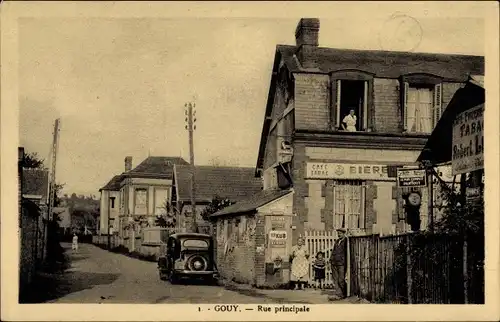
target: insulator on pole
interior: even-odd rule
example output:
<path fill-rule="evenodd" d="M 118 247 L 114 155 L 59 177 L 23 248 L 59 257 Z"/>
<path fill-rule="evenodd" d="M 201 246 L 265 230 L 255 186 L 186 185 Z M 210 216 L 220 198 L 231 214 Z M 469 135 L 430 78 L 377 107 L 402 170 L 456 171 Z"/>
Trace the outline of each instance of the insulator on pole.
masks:
<path fill-rule="evenodd" d="M 188 122 L 188 118 L 185 118 L 185 121 Z"/>
<path fill-rule="evenodd" d="M 194 125 L 193 129 L 196 130 L 196 125 Z"/>
<path fill-rule="evenodd" d="M 196 122 L 196 118 L 195 119 L 194 117 L 193 122 Z"/>
<path fill-rule="evenodd" d="M 186 131 L 188 128 L 187 124 L 185 127 Z"/>

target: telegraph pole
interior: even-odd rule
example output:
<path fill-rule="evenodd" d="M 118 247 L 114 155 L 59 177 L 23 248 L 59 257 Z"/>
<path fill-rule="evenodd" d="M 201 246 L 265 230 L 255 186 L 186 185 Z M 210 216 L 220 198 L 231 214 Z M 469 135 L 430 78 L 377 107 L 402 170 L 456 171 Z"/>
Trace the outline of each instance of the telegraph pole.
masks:
<path fill-rule="evenodd" d="M 195 233 L 198 230 L 196 216 L 195 190 L 195 181 L 194 146 L 193 138 L 194 136 L 194 130 L 196 130 L 196 111 L 194 111 L 195 103 L 190 102 L 185 104 L 186 123 L 187 123 L 185 127 L 188 132 L 189 136 L 189 145 L 191 172 L 191 198 L 192 214 L 191 212 L 192 220 L 192 228 Z"/>

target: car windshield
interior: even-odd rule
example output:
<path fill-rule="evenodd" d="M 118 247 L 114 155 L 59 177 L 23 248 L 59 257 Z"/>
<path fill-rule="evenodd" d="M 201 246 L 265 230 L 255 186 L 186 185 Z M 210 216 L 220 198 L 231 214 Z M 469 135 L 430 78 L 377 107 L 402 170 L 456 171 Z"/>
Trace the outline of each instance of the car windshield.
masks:
<path fill-rule="evenodd" d="M 186 247 L 204 248 L 208 248 L 208 243 L 206 240 L 194 239 L 187 239 L 183 241 L 183 246 Z"/>

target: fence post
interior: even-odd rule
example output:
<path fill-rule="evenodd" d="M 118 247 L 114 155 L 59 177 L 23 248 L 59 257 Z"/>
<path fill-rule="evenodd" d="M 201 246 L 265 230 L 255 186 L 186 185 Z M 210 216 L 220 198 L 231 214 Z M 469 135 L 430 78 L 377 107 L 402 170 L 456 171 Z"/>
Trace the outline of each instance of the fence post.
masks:
<path fill-rule="evenodd" d="M 347 297 L 350 297 L 351 295 L 351 267 L 350 262 L 351 258 L 350 249 L 350 239 L 347 235 L 346 241 L 347 255 L 347 270 L 345 280 L 346 278 L 347 293 Z"/>
<path fill-rule="evenodd" d="M 468 246 L 467 241 L 467 237 L 464 233 L 463 250 L 463 271 L 464 299 L 464 304 L 468 304 L 468 263 L 467 258 Z"/>
<path fill-rule="evenodd" d="M 411 253 L 411 249 L 410 242 L 411 241 L 410 234 L 406 234 L 406 257 L 407 263 L 406 267 L 407 279 L 407 292 L 408 304 L 412 304 L 413 301 L 412 296 L 412 290 L 413 286 L 412 273 Z"/>

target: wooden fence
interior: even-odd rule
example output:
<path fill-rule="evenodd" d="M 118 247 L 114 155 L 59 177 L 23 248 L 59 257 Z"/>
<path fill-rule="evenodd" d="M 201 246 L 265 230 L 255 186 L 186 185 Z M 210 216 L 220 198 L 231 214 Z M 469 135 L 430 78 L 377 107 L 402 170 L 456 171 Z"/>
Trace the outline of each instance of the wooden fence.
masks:
<path fill-rule="evenodd" d="M 464 237 L 453 235 L 427 235 L 418 233 L 395 236 L 382 237 L 375 235 L 349 238 L 350 258 L 350 286 L 351 294 L 365 298 L 373 302 L 394 303 L 434 303 L 438 304 L 484 303 L 484 270 L 483 266 L 484 252 L 484 245 L 481 251 L 481 239 L 473 236 L 467 238 L 469 247 L 464 247 Z"/>
<path fill-rule="evenodd" d="M 312 266 L 315 259 L 316 254 L 320 251 L 325 252 L 325 259 L 327 262 L 330 257 L 333 247 L 335 239 L 337 239 L 337 235 L 336 231 L 327 231 L 311 230 L 309 231 L 305 231 L 304 238 L 305 245 L 310 255 L 310 260 L 309 278 L 308 282 L 311 284 L 314 280 L 314 270 Z M 331 270 L 330 265 L 327 265 L 325 272 L 325 278 L 324 285 L 327 287 L 332 287 L 332 274 Z"/>

